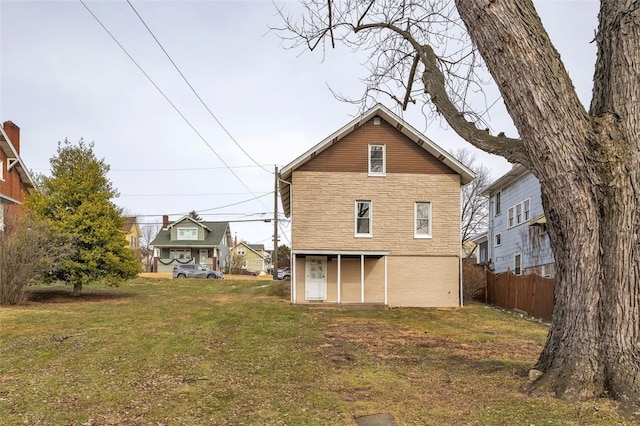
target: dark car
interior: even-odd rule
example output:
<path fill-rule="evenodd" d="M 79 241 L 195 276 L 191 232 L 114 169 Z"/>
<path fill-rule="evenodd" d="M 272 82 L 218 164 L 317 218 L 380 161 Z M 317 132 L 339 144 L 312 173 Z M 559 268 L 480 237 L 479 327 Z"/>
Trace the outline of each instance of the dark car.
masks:
<path fill-rule="evenodd" d="M 183 264 L 174 266 L 173 271 L 173 278 L 199 278 L 216 279 L 220 279 L 224 278 L 223 274 L 218 271 L 210 269 L 202 265 L 196 264 Z"/>

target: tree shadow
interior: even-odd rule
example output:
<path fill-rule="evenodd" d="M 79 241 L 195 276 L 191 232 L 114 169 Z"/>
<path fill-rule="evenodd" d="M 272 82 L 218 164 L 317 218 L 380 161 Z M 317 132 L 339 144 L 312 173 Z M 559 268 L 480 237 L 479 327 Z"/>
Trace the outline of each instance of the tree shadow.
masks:
<path fill-rule="evenodd" d="M 133 294 L 120 291 L 107 291 L 85 290 L 79 295 L 74 295 L 71 288 L 67 290 L 56 288 L 50 289 L 40 289 L 28 291 L 26 299 L 26 304 L 54 304 L 77 303 L 114 302 L 115 302 L 133 297 Z"/>

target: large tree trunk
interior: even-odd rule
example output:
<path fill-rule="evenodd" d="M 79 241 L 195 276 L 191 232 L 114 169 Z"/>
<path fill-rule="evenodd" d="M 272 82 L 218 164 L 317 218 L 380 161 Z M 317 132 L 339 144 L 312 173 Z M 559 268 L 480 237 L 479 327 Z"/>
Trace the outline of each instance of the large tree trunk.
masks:
<path fill-rule="evenodd" d="M 552 45 L 530 0 L 456 0 L 459 12 L 496 82 L 529 156 L 531 170 L 540 181 L 557 267 L 554 315 L 547 342 L 537 364 L 545 374 L 536 385 L 537 390 L 551 389 L 560 397 L 575 400 L 608 394 L 623 402 L 629 414 L 637 413 L 640 399 L 640 240 L 640 219 L 638 200 L 640 185 L 640 28 L 640 2 L 616 0 L 602 2 L 598 35 L 598 52 L 592 105 L 589 114 L 580 103 L 559 55 Z"/>

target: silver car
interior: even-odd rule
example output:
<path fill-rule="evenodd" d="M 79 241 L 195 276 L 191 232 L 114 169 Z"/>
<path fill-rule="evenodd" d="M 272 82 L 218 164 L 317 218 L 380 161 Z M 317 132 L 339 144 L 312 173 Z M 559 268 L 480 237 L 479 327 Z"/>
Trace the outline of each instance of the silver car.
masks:
<path fill-rule="evenodd" d="M 223 274 L 218 271 L 210 269 L 202 265 L 196 264 L 183 264 L 174 266 L 173 271 L 173 278 L 199 278 L 216 279 L 220 279 L 224 278 Z"/>

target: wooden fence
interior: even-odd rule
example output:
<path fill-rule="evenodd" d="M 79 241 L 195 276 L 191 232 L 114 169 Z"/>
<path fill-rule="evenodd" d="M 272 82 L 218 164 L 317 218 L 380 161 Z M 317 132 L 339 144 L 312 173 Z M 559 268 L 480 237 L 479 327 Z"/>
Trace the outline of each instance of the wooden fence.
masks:
<path fill-rule="evenodd" d="M 487 283 L 485 295 L 485 302 L 494 305 L 508 309 L 517 309 L 525 312 L 530 316 L 550 321 L 553 309 L 554 287 L 554 279 L 545 278 L 533 273 L 526 275 L 518 276 L 509 271 L 501 274 L 493 274 L 487 270 Z"/>

